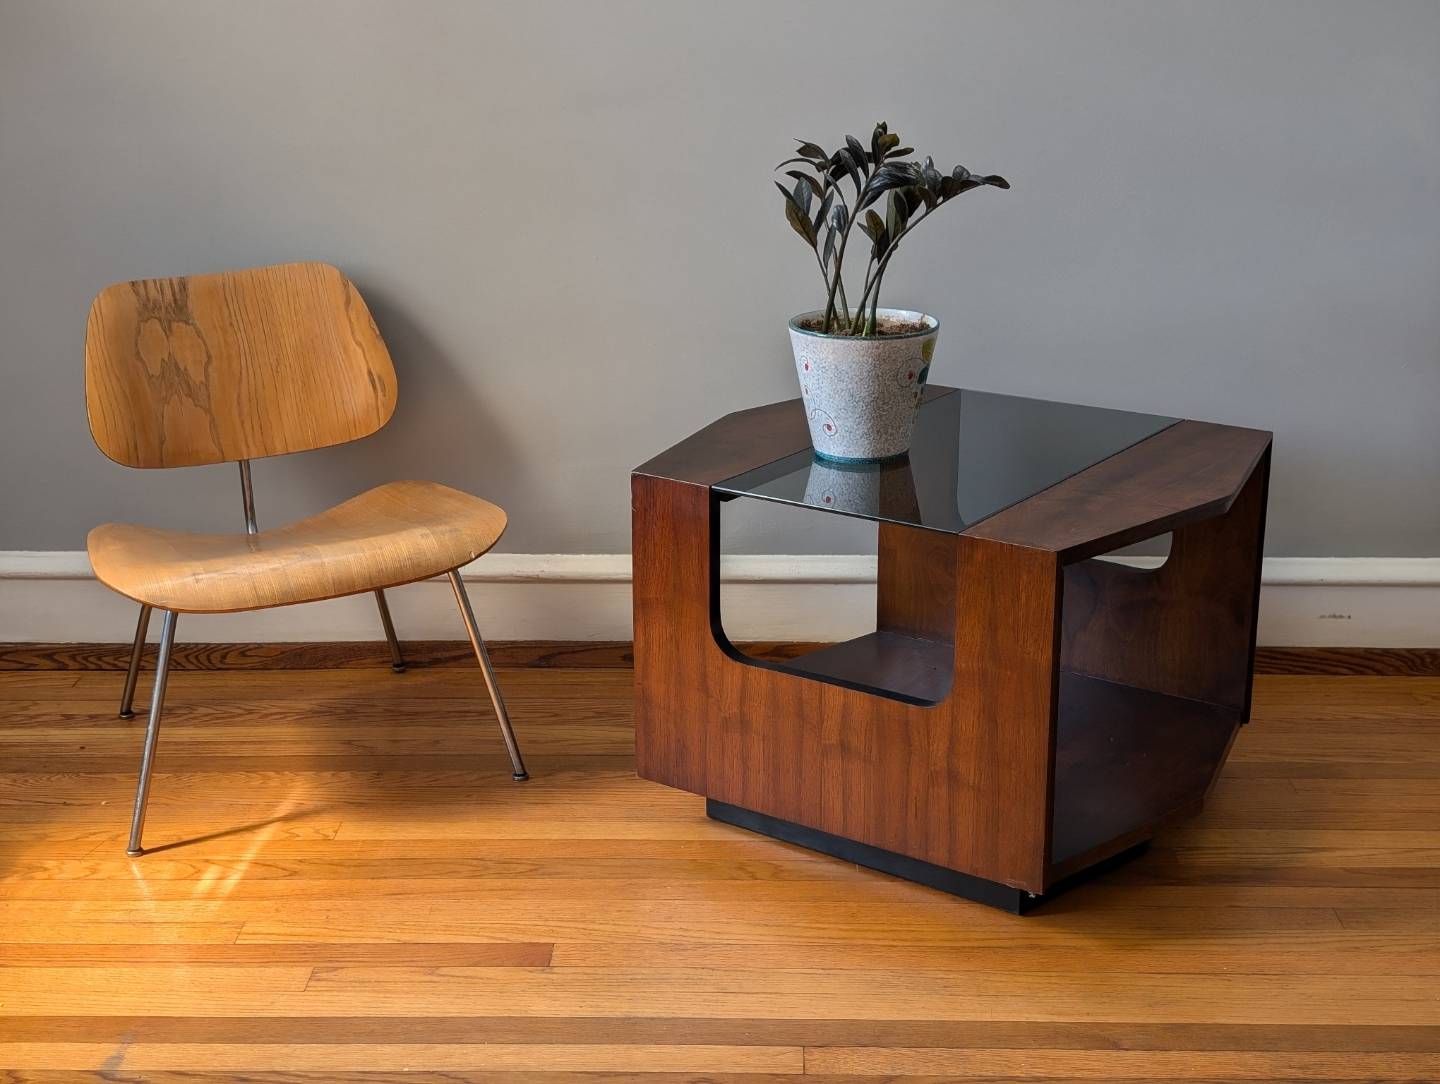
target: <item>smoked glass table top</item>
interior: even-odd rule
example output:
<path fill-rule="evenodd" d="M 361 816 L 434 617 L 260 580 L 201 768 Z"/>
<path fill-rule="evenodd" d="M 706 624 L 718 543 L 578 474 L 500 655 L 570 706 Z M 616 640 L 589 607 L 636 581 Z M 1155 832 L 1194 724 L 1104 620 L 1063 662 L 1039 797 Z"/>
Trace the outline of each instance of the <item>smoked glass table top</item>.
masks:
<path fill-rule="evenodd" d="M 961 389 L 938 395 L 921 405 L 909 456 L 881 463 L 845 463 L 821 459 L 809 448 L 718 482 L 712 488 L 725 497 L 749 497 L 809 507 L 879 522 L 905 524 L 957 534 L 1007 507 L 1027 499 L 1171 426 L 1174 418 Z"/>

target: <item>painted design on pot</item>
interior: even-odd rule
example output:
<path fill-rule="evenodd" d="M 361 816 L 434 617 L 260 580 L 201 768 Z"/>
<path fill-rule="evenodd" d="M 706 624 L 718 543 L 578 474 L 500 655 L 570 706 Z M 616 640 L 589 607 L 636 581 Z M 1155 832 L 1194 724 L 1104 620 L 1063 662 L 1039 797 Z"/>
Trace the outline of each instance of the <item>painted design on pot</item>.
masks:
<path fill-rule="evenodd" d="M 790 322 L 790 335 L 813 446 L 819 456 L 833 460 L 874 461 L 898 456 L 908 452 L 921 393 L 928 375 L 938 330 L 938 320 L 925 314 L 906 310 L 882 309 L 877 314 L 882 323 L 919 325 L 920 329 L 910 333 L 866 338 L 823 334 L 810 329 L 824 317 L 820 312 L 802 314 Z"/>
<path fill-rule="evenodd" d="M 816 408 L 808 412 L 809 427 L 813 433 L 817 428 L 828 437 L 835 437 L 838 431 L 835 421 L 826 411 Z M 808 387 L 802 383 L 802 395 L 808 395 Z"/>
<path fill-rule="evenodd" d="M 895 375 L 896 382 L 899 386 L 907 388 L 919 388 L 924 386 L 925 380 L 928 375 L 928 366 L 918 359 L 910 359 L 897 368 Z"/>

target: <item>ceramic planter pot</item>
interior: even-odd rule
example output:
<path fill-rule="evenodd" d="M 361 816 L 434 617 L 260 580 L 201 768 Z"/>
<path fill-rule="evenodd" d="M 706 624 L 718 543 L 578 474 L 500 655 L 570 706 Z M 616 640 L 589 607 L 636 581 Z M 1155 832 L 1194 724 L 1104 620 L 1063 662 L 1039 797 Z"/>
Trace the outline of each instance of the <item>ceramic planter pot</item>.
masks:
<path fill-rule="evenodd" d="M 916 415 L 938 335 L 938 320 L 923 313 L 881 308 L 877 315 L 883 320 L 923 324 L 921 331 L 870 338 L 830 335 L 806 328 L 824 317 L 822 312 L 805 313 L 790 320 L 789 331 L 814 451 L 823 458 L 845 462 L 874 462 L 902 455 L 909 451 Z"/>

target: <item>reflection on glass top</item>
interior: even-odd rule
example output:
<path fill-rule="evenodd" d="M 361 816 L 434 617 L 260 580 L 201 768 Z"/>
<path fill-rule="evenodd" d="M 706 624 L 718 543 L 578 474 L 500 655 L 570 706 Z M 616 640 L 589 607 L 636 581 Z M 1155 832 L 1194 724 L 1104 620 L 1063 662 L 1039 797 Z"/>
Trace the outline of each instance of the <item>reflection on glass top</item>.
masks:
<path fill-rule="evenodd" d="M 814 507 L 872 520 L 909 524 L 958 534 L 1007 507 L 1024 500 L 1172 425 L 1172 418 L 961 389 L 932 399 L 921 406 L 909 457 L 873 464 L 842 463 L 820 459 L 809 449 L 722 481 L 713 487 L 719 493 Z"/>

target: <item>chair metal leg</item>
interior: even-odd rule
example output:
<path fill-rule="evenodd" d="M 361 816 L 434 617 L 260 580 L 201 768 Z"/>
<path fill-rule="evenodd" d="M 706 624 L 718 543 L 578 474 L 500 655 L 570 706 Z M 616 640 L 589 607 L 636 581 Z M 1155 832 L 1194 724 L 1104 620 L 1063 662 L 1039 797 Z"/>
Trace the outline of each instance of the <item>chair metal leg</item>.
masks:
<path fill-rule="evenodd" d="M 152 607 L 142 603 L 137 624 L 127 676 L 122 695 L 119 717 L 123 719 L 134 719 L 133 700 L 144 650 Z"/>
<path fill-rule="evenodd" d="M 406 669 L 405 665 L 386 598 L 383 589 L 377 589 L 374 593 L 385 633 L 388 641 L 392 656 L 392 670 L 396 673 L 403 673 Z"/>
<path fill-rule="evenodd" d="M 452 569 L 448 575 L 473 648 L 480 664 L 485 681 L 496 712 L 501 730 L 512 765 L 512 778 L 518 781 L 525 781 L 528 777 L 498 684 L 474 615 L 458 571 Z"/>
<path fill-rule="evenodd" d="M 163 610 L 164 616 L 156 666 L 150 711 L 136 795 L 127 856 L 138 857 L 143 853 L 142 837 L 151 776 L 165 694 L 176 623 L 176 612 Z"/>

